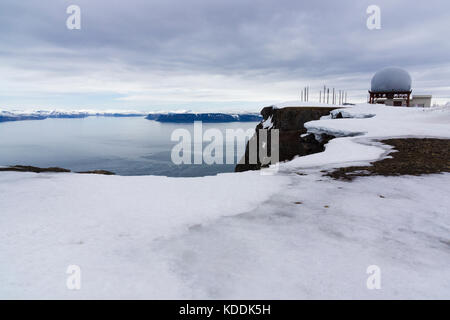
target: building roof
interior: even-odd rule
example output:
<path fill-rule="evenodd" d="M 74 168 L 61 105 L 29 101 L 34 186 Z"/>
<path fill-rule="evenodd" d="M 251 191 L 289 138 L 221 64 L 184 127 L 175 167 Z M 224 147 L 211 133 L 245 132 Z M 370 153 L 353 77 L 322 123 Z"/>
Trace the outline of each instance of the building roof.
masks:
<path fill-rule="evenodd" d="M 392 92 L 407 92 L 411 91 L 411 85 L 412 81 L 410 76 L 408 72 L 403 69 L 396 67 L 387 67 L 377 72 L 373 77 L 371 81 L 371 92 L 379 93 Z"/>

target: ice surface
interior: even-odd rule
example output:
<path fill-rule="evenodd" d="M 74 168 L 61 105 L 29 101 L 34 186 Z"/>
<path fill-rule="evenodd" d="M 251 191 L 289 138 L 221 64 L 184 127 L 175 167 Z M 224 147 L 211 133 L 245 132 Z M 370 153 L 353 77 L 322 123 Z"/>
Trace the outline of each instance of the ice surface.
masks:
<path fill-rule="evenodd" d="M 287 298 L 450 298 L 450 259 L 449 174 L 420 177 L 369 177 L 350 183 L 331 180 L 311 171 L 304 177 L 284 171 L 275 176 L 262 176 L 257 171 L 204 178 L 118 177 L 86 176 L 71 174 L 32 174 L 4 173 L 0 175 L 0 298 L 62 298 L 67 299 L 96 298 L 197 298 L 230 299 Z M 82 272 L 82 287 L 78 292 L 66 289 L 66 267 L 73 264 L 80 265 Z M 382 290 L 366 289 L 367 267 L 375 264 L 381 268 Z"/>
<path fill-rule="evenodd" d="M 89 297 L 100 297 L 151 296 L 155 298 L 172 297 L 178 293 L 169 269 L 163 266 L 168 262 L 152 252 L 156 240 L 184 233 L 192 226 L 206 223 L 221 216 L 234 215 L 253 209 L 261 202 L 266 200 L 287 181 L 283 178 L 263 176 L 251 171 L 242 175 L 224 174 L 213 177 L 193 178 L 172 178 L 152 176 L 144 177 L 114 177 L 65 174 L 1 173 L 0 180 L 0 298 Z M 85 273 L 85 289 L 75 295 L 65 288 L 65 270 L 69 264 L 79 265 Z"/>
<path fill-rule="evenodd" d="M 223 174 L 214 177 L 192 178 L 93 176 L 70 174 L 41 174 L 4 172 L 0 174 L 0 298 L 60 298 L 65 299 L 110 298 L 279 299 L 349 298 L 370 299 L 403 298 L 450 299 L 450 197 L 450 173 L 413 177 L 363 177 L 351 182 L 336 181 L 322 175 L 321 169 L 371 161 L 384 156 L 389 148 L 372 140 L 378 138 L 417 136 L 449 137 L 449 108 L 424 109 L 361 105 L 341 110 L 348 119 L 324 119 L 307 123 L 307 129 L 319 132 L 359 132 L 359 136 L 335 138 L 329 142 L 325 152 L 304 157 L 282 164 L 277 175 L 263 175 L 259 172 Z M 81 290 L 70 291 L 66 287 L 68 265 L 79 265 L 82 272 Z M 381 290 L 368 290 L 366 268 L 375 264 L 381 269 Z M 364 114 L 373 114 L 372 118 L 364 118 Z"/>
<path fill-rule="evenodd" d="M 196 298 L 235 299 L 400 299 L 410 298 L 445 299 L 450 298 L 450 238 L 450 219 L 448 212 L 450 201 L 446 195 L 450 191 L 448 174 L 423 177 L 367 177 L 350 183 L 330 180 L 315 173 L 305 176 L 292 176 L 290 186 L 253 210 L 244 214 L 219 219 L 212 224 L 200 226 L 178 237 L 162 241 L 159 250 L 168 256 L 173 271 L 186 282 L 182 292 L 185 297 Z M 369 290 L 366 285 L 367 277 L 366 270 L 369 265 L 377 265 L 381 271 L 381 290 Z"/>

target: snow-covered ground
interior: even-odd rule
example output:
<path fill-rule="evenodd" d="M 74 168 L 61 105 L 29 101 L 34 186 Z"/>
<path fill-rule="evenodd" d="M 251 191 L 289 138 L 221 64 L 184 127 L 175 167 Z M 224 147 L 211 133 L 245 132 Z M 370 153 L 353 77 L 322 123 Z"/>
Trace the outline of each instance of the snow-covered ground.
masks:
<path fill-rule="evenodd" d="M 320 120 L 308 122 L 304 125 L 310 133 L 325 133 L 340 137 L 332 140 L 327 144 L 325 152 L 297 158 L 282 165 L 288 168 L 320 167 L 325 168 L 368 164 L 371 161 L 382 158 L 390 150 L 389 146 L 379 144 L 376 140 L 392 138 L 450 138 L 450 106 L 428 108 L 398 107 L 389 107 L 382 105 L 361 104 L 354 106 L 347 106 L 346 108 L 333 110 L 331 116 L 324 117 Z M 344 118 L 334 118 L 340 113 Z"/>
<path fill-rule="evenodd" d="M 445 108 L 432 109 L 394 108 L 364 105 L 345 109 L 345 119 L 325 119 L 308 123 L 311 132 L 358 132 L 358 136 L 337 138 L 330 141 L 325 152 L 295 159 L 280 166 L 280 171 L 273 176 L 254 172 L 223 174 L 214 177 L 188 178 L 97 176 L 69 174 L 0 173 L 0 298 L 58 298 L 69 299 L 92 298 L 177 298 L 250 299 L 351 298 L 370 299 L 393 298 L 450 298 L 450 177 L 449 173 L 415 177 L 363 177 L 351 182 L 336 181 L 321 175 L 320 169 L 371 161 L 385 155 L 387 147 L 371 142 L 371 138 L 397 136 L 429 136 L 449 138 L 449 110 Z M 68 290 L 66 285 L 68 265 L 78 265 L 81 269 L 81 290 Z M 366 285 L 369 265 L 377 265 L 381 271 L 381 289 L 369 290 Z M 369 114 L 370 118 L 355 116 Z"/>
<path fill-rule="evenodd" d="M 250 211 L 268 199 L 286 183 L 286 178 L 249 173 L 241 175 L 223 174 L 217 177 L 189 178 L 102 176 L 94 176 L 71 174 L 57 174 L 11 173 L 0 173 L 0 298 L 56 298 L 109 297 L 124 298 L 128 297 L 157 298 L 181 297 L 179 279 L 171 270 L 168 259 L 156 251 L 155 247 L 158 242 L 195 230 L 195 226 L 211 223 L 218 218 Z M 66 268 L 70 265 L 80 265 L 82 272 L 82 290 L 74 293 L 66 289 Z"/>

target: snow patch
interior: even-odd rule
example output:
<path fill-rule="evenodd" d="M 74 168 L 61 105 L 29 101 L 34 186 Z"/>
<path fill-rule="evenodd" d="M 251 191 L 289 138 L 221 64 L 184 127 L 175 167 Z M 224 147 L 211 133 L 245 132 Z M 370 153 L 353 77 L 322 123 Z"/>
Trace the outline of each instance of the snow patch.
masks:
<path fill-rule="evenodd" d="M 450 138 L 450 107 L 425 108 L 405 107 L 392 107 L 383 105 L 362 104 L 348 107 L 332 110 L 333 119 L 321 118 L 323 119 L 308 122 L 304 125 L 308 132 L 317 135 L 325 133 L 337 137 L 326 144 L 324 152 L 297 158 L 292 161 L 281 165 L 290 168 L 294 167 L 329 166 L 346 166 L 350 163 L 364 163 L 377 160 L 384 155 L 386 148 L 369 141 L 391 138 Z M 344 119 L 334 119 L 339 112 L 343 115 Z"/>
<path fill-rule="evenodd" d="M 263 129 L 271 129 L 273 127 L 272 116 L 272 115 L 267 119 L 262 122 Z"/>

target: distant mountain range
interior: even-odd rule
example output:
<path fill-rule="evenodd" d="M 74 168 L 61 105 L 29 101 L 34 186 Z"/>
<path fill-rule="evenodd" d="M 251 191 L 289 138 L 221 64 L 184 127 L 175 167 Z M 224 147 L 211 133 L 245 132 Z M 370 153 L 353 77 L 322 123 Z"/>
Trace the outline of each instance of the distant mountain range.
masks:
<path fill-rule="evenodd" d="M 43 120 L 49 118 L 85 118 L 91 116 L 118 117 L 146 117 L 146 119 L 160 122 L 173 123 L 190 123 L 196 121 L 208 122 L 212 123 L 227 122 L 257 122 L 262 120 L 262 118 L 259 114 L 255 113 L 231 114 L 233 113 L 202 113 L 182 112 L 178 113 L 174 112 L 162 113 L 152 113 L 136 111 L 106 111 L 102 112 L 92 111 L 46 111 L 42 110 L 34 111 L 10 111 L 0 110 L 0 122 L 28 120 Z"/>
<path fill-rule="evenodd" d="M 46 111 L 42 110 L 34 111 L 10 111 L 0 110 L 0 122 L 12 121 L 31 120 L 41 120 L 49 118 L 83 118 L 91 116 L 119 117 L 140 117 L 145 116 L 148 112 L 126 111 L 107 111 L 103 112 L 89 111 Z"/>
<path fill-rule="evenodd" d="M 262 120 L 262 116 L 258 114 L 254 113 L 240 114 L 216 113 L 155 113 L 153 114 L 149 114 L 146 119 L 160 122 L 173 123 L 191 123 L 195 121 L 201 121 L 207 123 L 239 122 L 258 122 Z"/>

